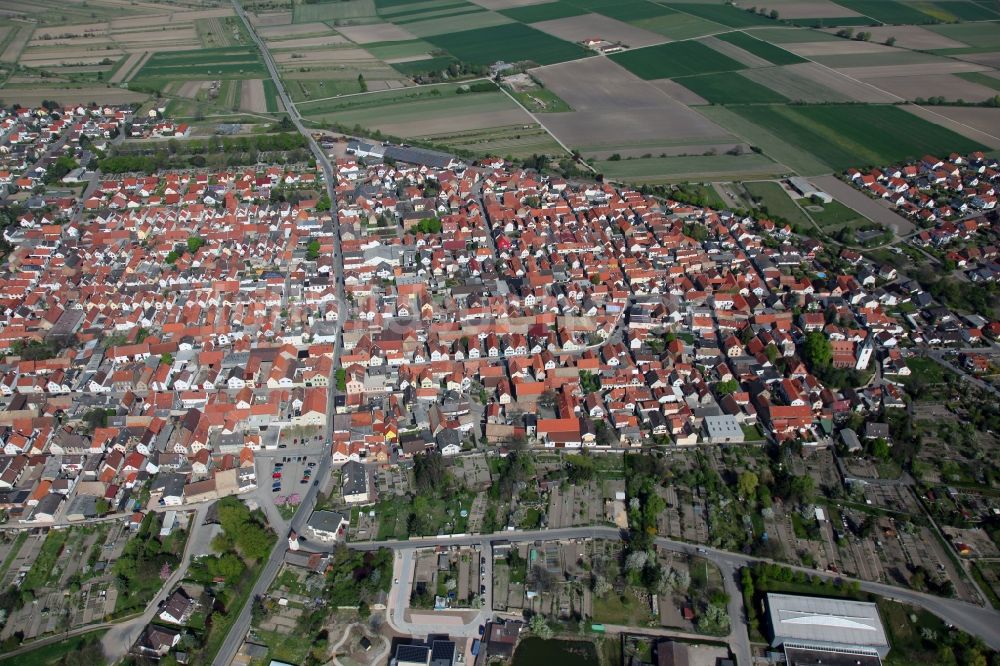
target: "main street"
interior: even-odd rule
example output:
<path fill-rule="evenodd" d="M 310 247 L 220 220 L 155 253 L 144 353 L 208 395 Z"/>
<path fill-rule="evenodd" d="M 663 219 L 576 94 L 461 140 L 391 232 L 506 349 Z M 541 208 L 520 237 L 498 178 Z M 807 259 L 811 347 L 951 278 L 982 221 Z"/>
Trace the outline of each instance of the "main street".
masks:
<path fill-rule="evenodd" d="M 248 19 L 238 0 L 232 0 L 233 8 L 260 51 L 278 95 L 291 121 L 299 132 L 305 137 L 319 167 L 323 170 L 325 187 L 331 203 L 335 237 L 333 257 L 335 278 L 337 286 L 338 322 L 334 352 L 334 359 L 340 359 L 342 339 L 342 321 L 347 311 L 343 282 L 343 264 L 339 224 L 336 219 L 335 173 L 328 157 L 303 124 L 301 117 L 285 90 L 272 56 Z M 212 663 L 216 666 L 227 666 L 232 660 L 250 629 L 252 607 L 256 599 L 264 595 L 274 580 L 283 561 L 287 546 L 287 533 L 279 533 L 277 541 L 238 617 Z M 311 484 L 291 521 L 291 529 L 299 532 L 312 513 L 320 487 L 327 482 L 331 464 L 330 447 L 326 446 L 319 455 L 320 460 L 315 477 L 317 483 Z M 337 365 L 336 361 L 329 381 L 327 413 L 324 436 L 324 441 L 330 443 L 332 434 L 336 387 L 335 374 Z"/>

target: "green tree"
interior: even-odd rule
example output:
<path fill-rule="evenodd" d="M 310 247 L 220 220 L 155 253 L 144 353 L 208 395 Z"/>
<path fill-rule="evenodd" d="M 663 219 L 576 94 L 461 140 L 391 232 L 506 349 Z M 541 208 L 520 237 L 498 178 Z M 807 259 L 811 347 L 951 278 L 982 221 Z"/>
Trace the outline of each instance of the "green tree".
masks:
<path fill-rule="evenodd" d="M 728 395 L 739 390 L 739 383 L 735 380 L 728 380 L 717 383 L 716 387 L 717 390 L 720 395 Z"/>
<path fill-rule="evenodd" d="M 191 254 L 195 254 L 199 249 L 205 245 L 207 241 L 203 238 L 198 236 L 192 236 L 187 239 L 187 246 L 188 250 Z"/>
<path fill-rule="evenodd" d="M 744 498 L 749 498 L 753 497 L 758 486 L 759 480 L 757 474 L 749 470 L 741 473 L 738 478 L 738 491 L 740 496 Z"/>
<path fill-rule="evenodd" d="M 814 368 L 820 368 L 824 369 L 830 366 L 832 362 L 832 346 L 830 342 L 822 332 L 816 331 L 812 331 L 807 334 L 803 346 L 803 354 L 807 363 Z"/>
<path fill-rule="evenodd" d="M 314 239 L 315 240 L 310 241 L 307 247 L 306 258 L 311 261 L 315 261 L 319 257 L 320 251 L 321 246 L 319 241 Z"/>
<path fill-rule="evenodd" d="M 543 616 L 539 614 L 534 614 L 529 621 L 529 630 L 535 635 L 544 640 L 551 640 L 554 636 L 554 632 Z"/>

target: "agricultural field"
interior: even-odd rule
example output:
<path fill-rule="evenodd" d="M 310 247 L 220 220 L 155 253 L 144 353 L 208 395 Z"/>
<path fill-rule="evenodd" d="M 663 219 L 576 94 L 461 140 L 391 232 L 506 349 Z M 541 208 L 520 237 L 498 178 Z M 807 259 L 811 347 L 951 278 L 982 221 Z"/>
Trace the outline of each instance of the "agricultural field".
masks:
<path fill-rule="evenodd" d="M 787 65 L 805 62 L 805 59 L 786 50 L 743 32 L 733 32 L 717 36 L 718 39 L 737 46 L 775 65 Z"/>
<path fill-rule="evenodd" d="M 769 106 L 730 106 L 743 118 L 781 138 L 785 142 L 813 154 L 836 172 L 861 164 L 885 164 L 917 157 L 927 153 L 971 152 L 985 147 L 949 130 L 929 123 L 895 106 L 857 105 Z"/>
<path fill-rule="evenodd" d="M 786 97 L 745 77 L 741 72 L 728 72 L 724 73 L 709 74 L 679 78 L 676 82 L 687 88 L 712 104 L 738 103 L 742 104 L 763 103 L 778 103 L 790 101 Z"/>
<path fill-rule="evenodd" d="M 766 177 L 780 175 L 787 170 L 763 155 L 749 153 L 742 155 L 721 155 L 660 157 L 597 161 L 594 165 L 597 170 L 613 181 L 639 184 L 648 184 L 678 182 L 692 180 L 705 180 L 722 181 L 750 177 Z"/>
<path fill-rule="evenodd" d="M 738 70 L 746 66 L 698 41 L 686 41 L 669 43 L 637 50 L 632 50 L 612 55 L 610 59 L 641 78 L 648 80 Z"/>
<path fill-rule="evenodd" d="M 472 63 L 488 64 L 501 60 L 511 61 L 528 60 L 543 65 L 580 58 L 590 55 L 589 51 L 578 45 L 556 38 L 530 27 L 515 23 L 506 25 L 474 30 L 436 35 L 426 38 L 433 44 L 447 51 L 461 60 Z"/>

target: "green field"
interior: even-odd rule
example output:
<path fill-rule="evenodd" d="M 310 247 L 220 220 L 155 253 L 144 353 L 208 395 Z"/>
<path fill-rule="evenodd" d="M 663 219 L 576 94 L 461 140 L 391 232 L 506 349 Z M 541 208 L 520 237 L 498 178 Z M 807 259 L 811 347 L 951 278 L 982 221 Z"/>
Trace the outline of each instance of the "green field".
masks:
<path fill-rule="evenodd" d="M 576 6 L 568 2 L 561 2 L 557 1 L 543 4 L 500 10 L 501 14 L 523 23 L 532 23 L 570 17 L 585 14 L 588 10 Z"/>
<path fill-rule="evenodd" d="M 279 111 L 279 103 L 277 90 L 274 81 L 269 78 L 263 80 L 263 87 L 266 99 L 266 107 L 268 112 L 273 113 Z"/>
<path fill-rule="evenodd" d="M 737 46 L 776 65 L 786 65 L 807 62 L 804 58 L 743 32 L 732 32 L 716 36 L 721 40 Z"/>
<path fill-rule="evenodd" d="M 769 18 L 727 4 L 669 3 L 668 6 L 682 12 L 715 22 L 730 27 L 745 27 L 761 25 L 775 26 L 777 22 Z"/>
<path fill-rule="evenodd" d="M 143 66 L 133 80 L 158 79 L 226 79 L 267 78 L 268 75 L 258 51 L 244 47 L 230 47 L 228 48 L 204 49 L 155 53 Z"/>
<path fill-rule="evenodd" d="M 434 72 L 441 71 L 447 68 L 452 64 L 458 62 L 453 56 L 439 56 L 432 58 L 396 63 L 391 66 L 397 71 L 406 76 L 412 76 Z"/>
<path fill-rule="evenodd" d="M 909 4 L 892 0 L 838 0 L 838 4 L 883 23 L 906 25 L 910 24 L 917 25 L 936 22 L 936 19 Z"/>
<path fill-rule="evenodd" d="M 992 23 L 964 24 L 937 25 L 928 27 L 928 29 L 955 40 L 960 41 L 975 47 L 1000 47 L 1000 23 Z"/>
<path fill-rule="evenodd" d="M 514 62 L 529 60 L 542 65 L 572 60 L 588 56 L 591 52 L 578 45 L 553 37 L 533 28 L 517 23 L 431 36 L 426 39 L 465 62 L 477 64 L 491 64 L 499 60 Z"/>
<path fill-rule="evenodd" d="M 551 91 L 544 88 L 537 88 L 528 91 L 511 93 L 525 108 L 532 112 L 539 113 L 551 113 L 568 112 L 573 110 L 564 100 Z"/>
<path fill-rule="evenodd" d="M 678 156 L 597 161 L 594 165 L 597 170 L 612 180 L 637 184 L 677 182 L 692 180 L 732 180 L 747 177 L 765 177 L 779 175 L 784 171 L 782 167 L 763 155 L 750 153 L 741 155 Z"/>
<path fill-rule="evenodd" d="M 704 98 L 709 102 L 715 104 L 740 103 L 779 103 L 789 101 L 786 97 L 746 78 L 736 71 L 677 78 L 675 81 Z"/>
<path fill-rule="evenodd" d="M 930 123 L 895 106 L 869 105 L 830 105 L 790 106 L 735 106 L 730 108 L 742 117 L 778 136 L 781 140 L 812 154 L 827 164 L 832 170 L 839 171 L 855 166 L 886 164 L 917 157 L 927 153 L 969 152 L 985 149 L 978 144 L 947 129 Z"/>
<path fill-rule="evenodd" d="M 392 23 L 403 26 L 410 24 L 431 20 L 438 21 L 452 20 L 453 18 L 461 15 L 474 14 L 488 14 L 482 8 L 476 5 L 468 4 L 462 4 L 435 10 L 421 11 L 399 15 L 394 14 L 391 18 Z"/>
<path fill-rule="evenodd" d="M 433 3 L 432 7 L 424 3 L 416 3 L 392 8 L 391 10 L 383 10 L 382 16 L 393 22 L 409 20 L 415 17 L 424 15 L 430 17 L 436 15 L 445 15 L 450 12 L 468 10 L 484 11 L 482 7 L 463 0 L 455 0 L 450 2 Z"/>
<path fill-rule="evenodd" d="M 826 28 L 831 27 L 854 26 L 871 26 L 874 21 L 869 17 L 861 16 L 840 17 L 833 16 L 829 17 L 817 17 L 805 18 L 783 19 L 782 20 L 793 25 L 807 27 L 819 27 Z"/>
<path fill-rule="evenodd" d="M 631 24 L 659 34 L 674 40 L 682 40 L 695 38 L 725 30 L 726 27 L 714 22 L 685 14 L 677 13 L 669 15 L 632 21 Z"/>
<path fill-rule="evenodd" d="M 980 72 L 967 72 L 955 74 L 959 77 L 971 82 L 979 84 L 1000 91 L 1000 78 L 992 77 Z"/>
<path fill-rule="evenodd" d="M 831 34 L 806 28 L 797 29 L 783 28 L 754 28 L 746 30 L 749 34 L 772 44 L 790 44 L 826 41 L 836 41 L 842 39 Z"/>
<path fill-rule="evenodd" d="M 435 135 L 421 138 L 439 145 L 447 146 L 454 149 L 469 151 L 478 155 L 497 155 L 505 157 L 522 158 L 538 154 L 565 156 L 565 152 L 553 138 L 542 127 L 534 126 L 527 129 L 523 126 L 505 128 L 491 128 L 484 130 L 475 130 L 445 135 Z"/>
<path fill-rule="evenodd" d="M 592 8 L 593 12 L 615 19 L 630 23 L 635 23 L 639 21 L 659 18 L 659 17 L 676 15 L 675 11 L 664 6 L 643 0 L 623 0 L 619 2 L 606 2 Z"/>
<path fill-rule="evenodd" d="M 304 102 L 297 105 L 303 115 L 314 115 L 361 109 L 376 109 L 399 104 L 404 104 L 415 101 L 445 98 L 450 99 L 458 99 L 457 90 L 467 84 L 453 83 L 438 85 L 415 87 L 387 91 L 383 91 L 343 98 L 337 98 L 313 102 Z M 473 97 L 484 93 L 473 93 L 466 96 Z"/>
<path fill-rule="evenodd" d="M 757 182 L 744 182 L 744 187 L 755 200 L 758 206 L 766 209 L 767 215 L 778 217 L 789 222 L 796 228 L 800 228 L 810 224 L 810 220 L 777 182 L 759 181 Z"/>
<path fill-rule="evenodd" d="M 663 44 L 639 49 L 630 50 L 609 56 L 613 60 L 641 78 L 649 80 L 746 69 L 746 66 L 697 41 L 686 41 Z"/>
<path fill-rule="evenodd" d="M 861 226 L 869 224 L 869 220 L 856 211 L 835 200 L 821 205 L 822 210 L 813 210 L 814 206 L 810 203 L 805 203 L 808 213 L 818 225 L 828 232 L 836 231 L 845 226 Z"/>

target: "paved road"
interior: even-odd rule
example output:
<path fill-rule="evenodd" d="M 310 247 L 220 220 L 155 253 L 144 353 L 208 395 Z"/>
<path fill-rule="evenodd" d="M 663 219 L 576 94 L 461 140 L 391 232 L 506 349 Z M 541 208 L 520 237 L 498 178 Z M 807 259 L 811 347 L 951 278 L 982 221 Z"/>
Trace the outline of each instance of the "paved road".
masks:
<path fill-rule="evenodd" d="M 160 605 L 174 588 L 184 577 L 190 564 L 193 550 L 196 544 L 200 542 L 199 533 L 204 527 L 203 523 L 210 503 L 205 503 L 198 506 L 192 519 L 190 531 L 181 560 L 180 565 L 171 575 L 148 605 L 144 613 L 131 620 L 113 625 L 111 629 L 102 638 L 101 644 L 106 657 L 113 662 L 125 656 L 129 648 L 139 636 L 146 625 L 150 623 L 159 611 Z"/>
<path fill-rule="evenodd" d="M 705 557 L 719 566 L 724 572 L 757 562 L 769 562 L 822 577 L 858 582 L 862 590 L 926 608 L 947 622 L 971 634 L 978 636 L 994 649 L 1000 649 L 1000 612 L 953 599 L 943 598 L 890 585 L 854 579 L 838 574 L 790 565 L 774 561 L 658 537 L 655 542 L 658 547 L 691 555 Z M 361 550 L 371 550 L 383 547 L 399 550 L 434 547 L 440 545 L 470 545 L 487 539 L 494 540 L 506 539 L 514 542 L 587 538 L 618 539 L 623 535 L 619 529 L 601 526 L 529 531 L 498 532 L 491 535 L 428 538 L 399 541 L 349 543 L 349 547 Z M 741 593 L 733 578 L 726 576 L 732 585 L 730 612 L 742 617 L 742 612 Z M 745 630 L 743 622 L 734 622 L 734 631 L 741 624 Z M 745 653 L 749 654 L 749 640 Z M 309 548 L 315 544 L 306 544 Z"/>
<path fill-rule="evenodd" d="M 256 598 L 265 594 L 279 571 L 287 548 L 287 532 L 281 531 L 275 546 L 256 581 L 247 601 L 213 661 L 214 666 L 227 666 L 232 660 L 250 629 L 252 607 Z M 290 120 L 305 138 L 319 166 L 323 169 L 325 184 L 335 217 L 336 199 L 334 190 L 335 176 L 332 164 L 325 153 L 313 138 L 310 131 L 303 125 L 301 117 L 286 91 L 271 55 L 251 24 L 238 0 L 232 0 L 233 7 L 262 54 L 270 76 Z M 314 477 L 318 483 L 311 484 L 290 523 L 293 530 L 301 532 L 315 505 L 319 488 L 326 483 L 331 467 L 330 450 L 328 446 L 320 455 L 320 461 Z M 337 338 L 334 350 L 334 358 L 339 360 L 342 341 L 340 328 L 347 312 L 343 283 L 343 264 L 339 224 L 334 216 L 334 225 L 336 236 L 334 251 L 334 268 L 337 287 L 339 312 Z M 329 380 L 327 416 L 323 441 L 330 441 L 333 427 L 334 403 L 336 394 L 334 376 Z M 283 520 L 278 527 L 286 525 Z"/>

